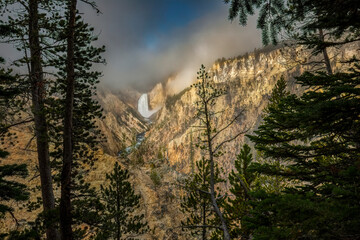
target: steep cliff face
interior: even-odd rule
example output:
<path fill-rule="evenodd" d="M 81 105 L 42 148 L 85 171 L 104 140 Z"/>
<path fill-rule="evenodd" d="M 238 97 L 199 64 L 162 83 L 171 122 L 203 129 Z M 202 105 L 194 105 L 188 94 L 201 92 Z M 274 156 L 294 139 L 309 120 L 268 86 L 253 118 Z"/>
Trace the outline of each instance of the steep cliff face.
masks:
<path fill-rule="evenodd" d="M 149 100 L 149 104 L 151 109 L 155 109 L 163 105 L 166 99 L 166 91 L 164 88 L 162 83 L 159 83 L 155 85 L 155 86 L 148 94 Z"/>
<path fill-rule="evenodd" d="M 252 129 L 266 104 L 277 79 L 283 74 L 291 82 L 292 76 L 302 71 L 300 67 L 291 69 L 286 68 L 283 64 L 285 61 L 279 49 L 266 54 L 259 54 L 259 56 L 252 54 L 240 58 L 224 60 L 216 63 L 210 68 L 209 72 L 217 86 L 228 89 L 227 95 L 219 98 L 217 103 L 214 107 L 214 111 L 224 111 L 214 118 L 218 129 L 225 125 L 243 110 L 243 116 L 226 131 L 218 137 L 218 143 L 234 135 L 247 129 Z M 194 89 L 186 89 L 176 95 L 167 98 L 166 103 L 158 115 L 156 121 L 149 131 L 148 136 L 147 143 L 157 149 L 165 148 L 167 152 L 170 165 L 175 166 L 178 171 L 188 173 L 194 165 L 193 162 L 199 159 L 200 152 L 194 147 L 198 136 L 198 129 L 191 126 L 198 125 L 195 115 L 194 103 L 196 99 L 196 95 Z M 223 150 L 227 153 L 221 158 L 221 164 L 226 170 L 230 170 L 235 156 L 239 151 L 241 145 L 244 139 L 243 135 L 236 140 L 226 145 Z"/>
<path fill-rule="evenodd" d="M 313 64 L 300 64 L 309 61 L 317 61 L 322 57 L 309 58 L 310 52 L 300 48 L 268 47 L 236 58 L 219 60 L 210 67 L 209 72 L 217 86 L 228 89 L 226 96 L 220 97 L 213 111 L 223 111 L 213 119 L 218 130 L 225 125 L 239 113 L 243 111 L 242 117 L 226 131 L 218 136 L 218 143 L 223 141 L 246 129 L 248 135 L 260 124 L 262 111 L 266 105 L 277 80 L 282 76 L 287 80 L 289 90 L 294 93 L 299 93 L 304 90 L 300 86 L 295 84 L 295 77 L 308 70 L 314 70 L 317 66 Z M 158 114 L 156 120 L 148 132 L 146 143 L 154 148 L 153 156 L 161 149 L 165 149 L 171 166 L 175 166 L 178 171 L 186 173 L 190 172 L 194 161 L 200 157 L 200 151 L 194 147 L 198 134 L 197 129 L 192 126 L 196 124 L 194 103 L 196 99 L 195 90 L 188 88 L 173 96 L 168 96 L 163 107 Z M 218 160 L 224 168 L 226 173 L 232 169 L 234 159 L 245 139 L 243 134 L 237 139 L 225 145 L 223 149 L 226 153 Z M 342 62 L 356 55 L 360 45 L 356 43 L 338 50 L 330 48 L 329 53 L 332 60 L 333 69 L 338 70 L 343 66 Z"/>

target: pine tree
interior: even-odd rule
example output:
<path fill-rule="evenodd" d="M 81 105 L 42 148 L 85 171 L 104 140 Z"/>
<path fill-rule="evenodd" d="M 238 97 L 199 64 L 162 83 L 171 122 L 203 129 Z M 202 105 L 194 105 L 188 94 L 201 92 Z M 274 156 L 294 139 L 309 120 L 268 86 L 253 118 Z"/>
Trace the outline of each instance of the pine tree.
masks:
<path fill-rule="evenodd" d="M 219 219 L 221 225 L 217 228 L 221 229 L 223 237 L 226 240 L 230 239 L 229 231 L 227 225 L 226 220 L 223 215 L 222 209 L 220 209 L 219 204 L 224 199 L 216 197 L 215 184 L 215 167 L 217 163 L 215 159 L 223 155 L 221 149 L 223 145 L 237 138 L 247 131 L 232 134 L 229 138 L 219 143 L 217 141 L 217 137 L 235 123 L 238 118 L 242 115 L 243 111 L 240 112 L 224 126 L 220 126 L 218 131 L 215 121 L 218 113 L 214 108 L 217 99 L 225 95 L 227 91 L 224 89 L 216 88 L 215 84 L 211 80 L 209 75 L 205 70 L 203 64 L 198 72 L 198 82 L 191 86 L 195 88 L 198 99 L 195 103 L 198 119 L 200 124 L 198 127 L 201 131 L 197 146 L 201 149 L 204 155 L 208 160 L 210 165 L 210 189 L 209 193 L 214 211 Z"/>
<path fill-rule="evenodd" d="M 96 118 L 101 118 L 101 109 L 93 97 L 96 93 L 96 85 L 101 72 L 91 70 L 93 64 L 104 62 L 100 55 L 104 51 L 104 47 L 93 47 L 90 43 L 98 38 L 92 34 L 93 29 L 81 20 L 81 16 L 77 15 L 74 36 L 74 69 L 75 74 L 74 93 L 73 119 L 72 127 L 73 131 L 72 136 L 73 162 L 71 170 L 71 206 L 73 221 L 70 221 L 76 231 L 73 236 L 81 239 L 86 230 L 83 225 L 96 225 L 96 209 L 100 204 L 95 190 L 84 179 L 85 173 L 90 170 L 85 166 L 91 166 L 96 159 L 95 155 L 100 134 L 95 124 Z M 68 85 L 65 80 L 68 75 L 66 65 L 68 56 L 66 43 L 68 35 L 68 11 L 65 11 L 68 1 L 51 0 L 53 1 L 31 1 L 38 4 L 38 8 L 41 14 L 38 14 L 38 27 L 31 28 L 40 32 L 39 49 L 36 53 L 40 54 L 41 62 L 43 66 L 43 73 L 50 69 L 52 78 L 47 79 L 43 78 L 43 84 L 37 84 L 45 90 L 41 94 L 43 106 L 41 113 L 42 119 L 47 125 L 47 137 L 41 139 L 55 145 L 50 148 L 55 150 L 50 153 L 52 166 L 55 173 L 55 180 L 60 182 L 59 173 L 62 167 L 63 149 L 64 120 L 66 111 L 65 102 L 66 89 Z M 28 53 L 29 43 L 17 39 L 27 39 L 28 26 L 27 21 L 29 8 L 23 4 L 16 5 L 16 0 L 1 1 L 1 7 L 8 10 L 15 6 L 21 10 L 17 11 L 18 15 L 12 15 L 7 22 L 10 27 L 14 29 L 13 34 L 8 38 L 8 42 L 16 45 L 20 51 Z M 53 220 L 57 220 L 57 216 L 52 213 L 53 219 L 47 218 L 45 222 L 53 229 L 57 226 Z M 31 58 L 26 55 L 16 62 L 19 66 L 29 63 Z M 31 81 L 24 79 L 23 86 L 28 89 Z M 91 1 L 84 1 L 95 8 L 97 6 Z"/>
<path fill-rule="evenodd" d="M 189 231 L 193 237 L 199 238 L 204 240 L 209 238 L 220 223 L 217 215 L 213 212 L 213 208 L 210 195 L 210 165 L 208 160 L 203 157 L 202 159 L 196 162 L 196 172 L 187 179 L 184 187 L 186 191 L 186 195 L 182 198 L 181 207 L 181 211 L 187 216 L 185 221 L 181 223 L 184 231 Z M 216 165 L 215 170 L 215 184 L 221 183 L 225 181 L 220 176 L 220 170 Z M 219 197 L 219 189 L 216 194 L 216 197 Z M 219 202 L 219 206 L 221 207 L 223 202 Z"/>
<path fill-rule="evenodd" d="M 359 202 L 360 198 L 359 191 L 360 170 L 358 166 L 360 157 L 360 128 L 359 121 L 360 106 L 358 102 L 360 95 L 358 87 L 360 80 L 360 68 L 359 64 L 349 73 L 337 73 L 333 75 L 328 75 L 324 73 L 306 73 L 297 78 L 297 82 L 308 89 L 301 97 L 291 94 L 281 99 L 278 104 L 268 109 L 268 114 L 254 136 L 250 136 L 257 149 L 263 152 L 265 157 L 279 160 L 280 165 L 266 164 L 258 164 L 255 169 L 260 173 L 272 176 L 279 176 L 293 183 L 280 193 L 267 193 L 260 191 L 254 195 L 260 201 L 254 202 L 254 208 L 247 222 L 247 226 L 253 230 L 255 239 L 273 238 L 280 239 L 358 239 L 360 235 L 360 221 L 358 217 L 360 210 Z"/>
<path fill-rule="evenodd" d="M 6 158 L 9 154 L 3 146 L 7 141 L 8 145 L 12 134 L 9 133 L 9 129 L 13 126 L 15 126 L 21 122 L 15 116 L 22 110 L 21 100 L 19 100 L 19 96 L 23 91 L 23 89 L 17 85 L 17 77 L 13 75 L 11 71 L 0 67 L 0 142 L 0 160 Z M 18 201 L 25 201 L 29 199 L 29 193 L 25 184 L 20 183 L 13 178 L 27 178 L 28 172 L 26 164 L 8 164 L 6 165 L 0 165 L 0 219 L 4 218 L 6 213 L 9 213 L 16 219 L 13 213 L 14 209 L 6 204 L 6 202 L 11 200 Z M 0 239 L 2 239 L 9 234 L 0 233 Z M 13 122 L 15 117 L 16 121 L 15 123 Z M 0 31 L 2 35 L 4 31 Z"/>
<path fill-rule="evenodd" d="M 8 26 L 9 34 L 1 37 L 14 46 L 25 55 L 14 62 L 15 66 L 25 66 L 28 71 L 28 75 L 21 78 L 23 87 L 30 93 L 32 105 L 30 108 L 34 117 L 34 125 L 35 137 L 37 145 L 37 151 L 41 185 L 42 201 L 46 226 L 46 234 L 48 239 L 59 239 L 59 235 L 55 223 L 55 200 L 53 191 L 49 151 L 49 128 L 46 115 L 47 109 L 46 105 L 47 93 L 47 79 L 45 79 L 44 68 L 45 62 L 44 57 L 49 51 L 51 44 L 51 37 L 52 29 L 48 28 L 50 21 L 56 19 L 57 10 L 61 1 L 44 1 L 32 0 L 19 2 L 14 0 L 6 0 L 0 2 L 1 13 L 4 18 L 1 19 L 1 24 Z"/>
<path fill-rule="evenodd" d="M 99 63 L 104 63 L 101 53 L 105 50 L 104 46 L 100 47 L 95 47 L 92 43 L 98 39 L 93 34 L 93 29 L 89 24 L 85 23 L 80 15 L 76 14 L 74 30 L 74 55 L 73 62 L 74 72 L 72 130 L 71 136 L 72 160 L 71 165 L 70 188 L 72 192 L 70 196 L 71 205 L 72 226 L 74 233 L 74 238 L 81 239 L 88 229 L 84 229 L 84 224 L 94 232 L 98 223 L 98 209 L 100 206 L 99 197 L 94 187 L 84 180 L 84 176 L 90 171 L 94 163 L 97 159 L 96 153 L 101 139 L 101 134 L 96 125 L 96 119 L 102 118 L 102 110 L 97 102 L 94 98 L 96 95 L 96 84 L 98 84 L 101 73 L 92 69 L 93 65 Z M 53 163 L 59 174 L 63 166 L 62 162 L 64 155 L 64 133 L 65 127 L 63 121 L 68 110 L 65 106 L 66 105 L 68 81 L 68 60 L 68 47 L 64 47 L 60 45 L 54 49 L 56 56 L 61 56 L 51 60 L 49 64 L 56 67 L 58 69 L 56 81 L 51 84 L 50 93 L 53 97 L 49 98 L 49 104 L 52 108 L 49 112 L 49 118 L 52 129 L 52 141 L 55 145 L 54 150 L 51 154 Z M 67 42 L 68 33 L 68 22 L 64 20 L 55 22 L 53 27 L 59 31 L 52 37 L 59 42 Z M 55 180 L 59 181 L 59 175 L 57 175 Z"/>
<path fill-rule="evenodd" d="M 95 239 L 114 239 L 118 240 L 123 239 L 134 239 L 139 236 L 146 233 L 148 230 L 147 222 L 144 221 L 144 214 L 136 213 L 139 211 L 140 203 L 140 195 L 136 195 L 133 190 L 129 181 L 129 174 L 127 170 L 123 170 L 118 163 L 115 163 L 113 171 L 109 174 L 106 175 L 106 179 L 110 182 L 108 186 L 101 185 L 101 189 L 102 201 L 104 205 L 104 208 L 101 214 L 103 219 L 99 227 L 100 231 Z"/>
<path fill-rule="evenodd" d="M 75 34 L 77 0 L 72 0 L 67 3 L 68 7 L 68 19 L 66 39 L 67 44 L 66 67 L 66 87 L 65 104 L 64 108 L 66 109 L 64 116 L 63 146 L 63 156 L 61 176 L 61 188 L 60 211 L 60 222 L 61 238 L 64 240 L 72 240 L 73 238 L 72 228 L 71 203 L 71 172 L 73 161 L 73 114 L 74 98 L 75 76 L 75 58 L 74 54 Z"/>
<path fill-rule="evenodd" d="M 251 148 L 246 144 L 242 148 L 240 153 L 235 161 L 235 167 L 236 173 L 233 169 L 229 176 L 229 180 L 231 187 L 230 189 L 231 195 L 225 205 L 226 218 L 228 219 L 231 237 L 235 239 L 238 238 L 245 239 L 249 239 L 249 232 L 242 224 L 242 220 L 244 216 L 248 215 L 251 207 L 249 200 L 253 200 L 252 199 L 250 192 L 254 190 L 256 186 L 257 174 L 250 170 L 253 159 L 251 152 Z"/>

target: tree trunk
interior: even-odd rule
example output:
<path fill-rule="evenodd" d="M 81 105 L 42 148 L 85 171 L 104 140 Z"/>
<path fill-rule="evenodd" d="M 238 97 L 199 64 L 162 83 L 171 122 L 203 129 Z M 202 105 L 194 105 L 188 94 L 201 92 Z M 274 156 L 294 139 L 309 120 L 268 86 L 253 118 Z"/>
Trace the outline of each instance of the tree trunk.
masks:
<path fill-rule="evenodd" d="M 216 201 L 215 194 L 215 190 L 214 183 L 215 179 L 214 168 L 215 168 L 214 163 L 214 153 L 212 148 L 211 131 L 210 114 L 208 108 L 208 102 L 204 102 L 204 110 L 205 118 L 206 130 L 208 149 L 210 164 L 210 194 L 213 207 L 221 222 L 221 228 L 222 226 L 224 240 L 230 240 L 230 237 L 225 220 L 221 211 L 220 210 Z M 205 84 L 205 81 L 203 81 L 203 84 Z M 203 89 L 205 89 L 205 86 L 203 86 Z"/>
<path fill-rule="evenodd" d="M 116 197 L 117 201 L 116 210 L 116 222 L 117 226 L 116 233 L 116 239 L 119 240 L 121 239 L 121 224 L 120 217 L 119 215 L 121 210 L 120 207 L 120 197 L 124 196 L 123 195 L 122 190 L 120 194 L 120 190 L 119 183 L 120 182 L 116 181 Z"/>
<path fill-rule="evenodd" d="M 29 32 L 30 64 L 30 78 L 31 84 L 32 106 L 32 111 L 34 115 L 35 129 L 39 167 L 41 186 L 43 205 L 45 216 L 50 216 L 47 214 L 55 214 L 49 212 L 54 211 L 55 207 L 54 193 L 53 192 L 51 171 L 49 155 L 48 129 L 44 105 L 45 93 L 45 82 L 43 76 L 43 72 L 41 60 L 41 52 L 39 36 L 38 13 L 38 0 L 29 0 Z M 53 222 L 51 217 L 46 220 L 49 224 L 46 230 L 46 235 L 48 240 L 59 239 L 59 234 Z"/>
<path fill-rule="evenodd" d="M 325 47 L 323 47 L 322 51 L 326 67 L 327 71 L 329 75 L 332 75 L 333 73 L 329 57 L 327 52 L 327 48 Z M 319 37 L 320 41 L 324 42 L 325 40 L 324 33 L 323 35 L 323 31 L 320 27 L 319 32 Z"/>
<path fill-rule="evenodd" d="M 202 208 L 204 209 L 202 209 L 203 213 L 202 211 L 203 217 L 203 221 L 202 236 L 202 240 L 206 240 L 206 226 L 205 228 L 206 224 L 206 206 L 204 201 Z"/>
<path fill-rule="evenodd" d="M 206 226 L 205 228 L 206 224 L 206 203 L 204 198 L 203 200 L 202 209 L 203 221 L 202 236 L 202 240 L 206 240 Z M 203 164 L 203 185 L 205 186 L 206 179 L 205 170 L 205 164 Z"/>
<path fill-rule="evenodd" d="M 67 33 L 67 55 L 66 70 L 67 74 L 66 83 L 66 94 L 64 116 L 63 150 L 63 164 L 61 176 L 61 190 L 60 213 L 61 240 L 72 240 L 73 238 L 72 230 L 71 201 L 71 173 L 73 158 L 73 114 L 74 92 L 75 79 L 74 60 L 75 25 L 76 19 L 76 8 L 77 0 L 69 0 L 68 3 L 69 19 Z"/>

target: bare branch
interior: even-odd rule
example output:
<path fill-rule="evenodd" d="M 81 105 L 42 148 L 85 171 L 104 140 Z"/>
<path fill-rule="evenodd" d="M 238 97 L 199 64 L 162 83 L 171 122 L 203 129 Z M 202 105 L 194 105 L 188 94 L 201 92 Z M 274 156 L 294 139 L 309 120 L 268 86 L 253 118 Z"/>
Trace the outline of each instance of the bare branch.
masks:
<path fill-rule="evenodd" d="M 215 148 L 213 152 L 214 153 L 216 153 L 224 144 L 232 141 L 239 137 L 241 135 L 247 132 L 249 129 L 246 130 L 241 132 L 240 132 L 233 137 L 222 142 L 218 145 Z"/>
<path fill-rule="evenodd" d="M 95 2 L 90 0 L 80 0 L 83 2 L 91 6 L 98 14 L 102 14 L 102 13 L 99 9 Z"/>
<path fill-rule="evenodd" d="M 19 225 L 17 218 L 15 216 L 12 211 L 8 210 L 10 211 L 8 211 L 11 216 L 16 223 L 17 228 Z"/>
<path fill-rule="evenodd" d="M 211 141 L 215 139 L 218 135 L 229 127 L 243 114 L 244 110 L 241 110 L 238 115 L 234 118 L 224 127 L 218 131 L 215 135 L 211 137 Z"/>
<path fill-rule="evenodd" d="M 14 123 L 6 126 L 1 129 L 0 134 L 2 134 L 7 131 L 7 130 L 11 128 L 19 125 L 28 123 L 34 121 L 34 119 L 32 118 L 30 119 L 24 120 L 20 122 Z"/>

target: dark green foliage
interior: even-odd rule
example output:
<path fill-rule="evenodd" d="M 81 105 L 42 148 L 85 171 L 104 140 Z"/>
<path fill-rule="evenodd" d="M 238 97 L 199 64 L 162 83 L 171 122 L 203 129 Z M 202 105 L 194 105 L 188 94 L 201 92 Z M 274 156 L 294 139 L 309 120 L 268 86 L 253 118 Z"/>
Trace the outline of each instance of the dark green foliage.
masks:
<path fill-rule="evenodd" d="M 285 14 L 285 1 L 283 0 L 224 0 L 225 3 L 230 3 L 229 18 L 231 20 L 235 20 L 238 16 L 240 25 L 246 25 L 247 21 L 248 15 L 254 15 L 256 9 L 259 9 L 259 15 L 257 24 L 257 28 L 262 29 L 262 38 L 264 45 L 268 45 L 271 41 L 273 44 L 277 44 L 278 40 L 277 35 L 285 25 L 284 12 Z"/>
<path fill-rule="evenodd" d="M 277 82 L 273 90 L 267 106 L 264 110 L 265 115 L 268 115 L 270 111 L 269 109 L 274 108 L 278 108 L 278 105 L 282 99 L 290 94 L 286 89 L 287 85 L 284 77 L 282 75 L 281 77 Z"/>
<path fill-rule="evenodd" d="M 83 22 L 80 16 L 77 16 L 75 36 L 75 55 L 78 56 L 75 61 L 75 77 L 73 125 L 74 131 L 73 135 L 74 141 L 74 167 L 81 163 L 92 165 L 95 159 L 94 153 L 100 140 L 100 133 L 95 124 L 96 118 L 101 118 L 102 114 L 100 106 L 94 98 L 96 94 L 96 86 L 99 82 L 100 72 L 90 70 L 95 63 L 105 63 L 100 54 L 104 51 L 104 47 L 99 48 L 92 46 L 92 42 L 98 39 L 92 35 L 93 28 Z M 60 162 L 62 151 L 62 134 L 63 130 L 62 119 L 65 111 L 64 106 L 66 85 L 65 80 L 66 76 L 65 65 L 66 56 L 64 47 L 61 46 L 56 49 L 58 53 L 64 53 L 61 57 L 53 60 L 49 63 L 59 69 L 57 75 L 58 79 L 52 86 L 50 92 L 54 97 L 49 99 L 49 103 L 52 107 L 49 113 L 51 121 L 55 143 L 56 152 L 52 153 L 54 159 Z M 57 27 L 59 32 L 55 38 L 62 42 L 66 36 L 66 24 L 61 22 Z"/>
<path fill-rule="evenodd" d="M 154 169 L 152 169 L 150 174 L 150 178 L 155 186 L 156 187 L 160 186 L 161 184 L 161 177 L 159 173 Z"/>
<path fill-rule="evenodd" d="M 108 186 L 101 185 L 101 189 L 102 201 L 104 205 L 104 208 L 101 213 L 102 220 L 99 227 L 100 231 L 95 239 L 133 239 L 145 233 L 149 230 L 147 224 L 144 220 L 144 214 L 140 214 L 138 213 L 140 205 L 140 195 L 136 195 L 129 181 L 129 174 L 127 170 L 122 170 L 118 163 L 116 162 L 112 173 L 106 175 L 106 179 L 110 181 Z"/>
<path fill-rule="evenodd" d="M 283 98 L 275 105 L 268 107 L 268 114 L 254 136 L 249 136 L 254 143 L 256 148 L 262 152 L 265 157 L 278 160 L 280 164 L 254 164 L 253 170 L 269 176 L 279 176 L 293 183 L 280 193 L 267 193 L 260 191 L 253 195 L 260 201 L 254 202 L 254 209 L 247 220 L 246 224 L 253 232 L 255 239 L 358 239 L 360 235 L 359 205 L 360 197 L 359 191 L 360 183 L 360 107 L 359 103 L 360 93 L 360 70 L 358 64 L 351 72 L 328 75 L 324 73 L 306 73 L 297 78 L 297 82 L 308 89 L 300 98 L 292 94 Z"/>
<path fill-rule="evenodd" d="M 105 63 L 100 54 L 104 51 L 104 47 L 97 48 L 92 45 L 93 41 L 97 40 L 97 37 L 93 35 L 93 28 L 83 21 L 81 16 L 77 15 L 76 21 L 75 38 L 75 74 L 73 122 L 73 151 L 71 199 L 72 208 L 73 208 L 72 216 L 74 220 L 74 233 L 76 238 L 81 239 L 88 229 L 84 229 L 81 225 L 86 224 L 91 230 L 95 230 L 99 217 L 97 216 L 98 212 L 101 207 L 96 191 L 84 178 L 91 169 L 94 163 L 97 159 L 96 154 L 101 138 L 101 134 L 95 123 L 95 120 L 102 117 L 102 110 L 97 102 L 94 98 L 96 94 L 96 86 L 99 82 L 100 72 L 92 70 L 93 65 L 97 63 Z M 55 150 L 51 153 L 53 166 L 58 170 L 55 179 L 59 187 L 60 175 L 60 170 L 62 166 L 63 148 L 63 121 L 66 110 L 65 107 L 66 79 L 66 49 L 62 44 L 55 47 L 51 54 L 55 54 L 60 57 L 50 59 L 49 64 L 59 70 L 56 72 L 57 80 L 51 84 L 50 93 L 51 97 L 48 99 L 49 109 L 48 113 L 52 140 Z M 63 42 L 66 40 L 67 26 L 66 20 L 53 22 L 53 27 L 58 30 L 52 37 L 59 42 Z"/>
<path fill-rule="evenodd" d="M 196 162 L 196 172 L 187 179 L 184 187 L 186 191 L 186 195 L 182 198 L 181 207 L 181 211 L 187 216 L 185 221 L 182 221 L 183 231 L 190 232 L 193 237 L 204 239 L 208 239 L 216 229 L 216 226 L 220 225 L 219 220 L 216 214 L 213 210 L 210 194 L 210 166 L 209 161 L 204 158 Z M 225 181 L 220 176 L 220 171 L 218 167 L 215 168 L 215 184 L 219 184 Z M 223 201 L 219 202 L 219 206 L 222 206 Z M 215 196 L 219 197 L 218 191 Z"/>
<path fill-rule="evenodd" d="M 251 200 L 250 191 L 255 190 L 257 174 L 248 170 L 251 165 L 253 160 L 251 152 L 251 148 L 246 144 L 242 148 L 240 153 L 235 161 L 235 167 L 236 173 L 233 169 L 229 176 L 229 180 L 231 187 L 230 189 L 231 195 L 225 205 L 226 215 L 227 220 L 229 224 L 230 232 L 232 238 L 249 239 L 249 231 L 243 226 L 241 222 L 244 217 L 248 215 L 251 207 L 249 200 Z"/>
<path fill-rule="evenodd" d="M 12 199 L 16 201 L 24 201 L 29 198 L 29 194 L 26 190 L 26 185 L 13 180 L 8 180 L 9 177 L 16 177 L 25 178 L 28 174 L 27 168 L 25 164 L 18 165 L 14 164 L 12 165 L 6 165 L 0 166 L 0 201 L 8 201 Z M 13 209 L 3 204 L 0 204 L 0 218 L 4 217 L 4 214 L 7 212 L 13 211 Z"/>
<path fill-rule="evenodd" d="M 0 160 L 8 156 L 9 154 L 3 147 L 6 141 L 8 145 L 12 135 L 9 132 L 10 127 L 14 125 L 14 121 L 21 121 L 21 117 L 18 117 L 18 113 L 22 110 L 21 101 L 19 97 L 23 90 L 18 84 L 18 78 L 10 73 L 12 71 L 0 68 Z M 0 201 L 2 202 L 0 205 L 0 219 L 3 218 L 6 212 L 11 212 L 14 210 L 4 203 L 9 200 L 22 201 L 28 200 L 29 194 L 26 190 L 26 185 L 20 183 L 13 179 L 15 177 L 20 178 L 24 178 L 28 176 L 27 166 L 24 164 L 12 164 L 10 165 L 4 165 L 0 166 Z M 4 29 L 0 28 L 1 32 Z"/>
<path fill-rule="evenodd" d="M 275 44 L 279 41 L 277 36 L 285 32 L 291 35 L 290 37 L 300 41 L 300 43 L 320 51 L 326 47 L 333 46 L 344 43 L 358 40 L 360 35 L 359 29 L 360 15 L 358 10 L 360 7 L 360 2 L 356 0 L 293 0 L 289 1 L 279 0 L 225 0 L 225 3 L 230 3 L 229 19 L 233 20 L 239 17 L 240 24 L 246 25 L 248 16 L 254 14 L 256 9 L 259 9 L 259 14 L 257 27 L 262 29 L 263 37 L 263 43 L 266 45 L 271 42 Z M 316 36 L 319 29 L 325 30 L 330 36 L 326 42 Z"/>
<path fill-rule="evenodd" d="M 26 90 L 22 84 L 19 76 L 13 74 L 11 69 L 6 69 L 0 66 L 0 158 L 6 157 L 9 153 L 4 149 L 2 149 L 5 142 L 9 145 L 13 145 L 15 143 L 16 137 L 13 133 L 9 132 L 9 129 L 14 126 L 21 125 L 19 124 L 30 122 L 32 119 L 23 119 L 21 113 L 24 109 L 24 104 L 27 102 L 24 98 L 24 94 Z M 3 59 L 0 58 L 0 64 L 4 63 Z"/>

